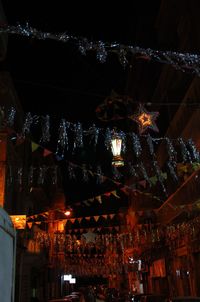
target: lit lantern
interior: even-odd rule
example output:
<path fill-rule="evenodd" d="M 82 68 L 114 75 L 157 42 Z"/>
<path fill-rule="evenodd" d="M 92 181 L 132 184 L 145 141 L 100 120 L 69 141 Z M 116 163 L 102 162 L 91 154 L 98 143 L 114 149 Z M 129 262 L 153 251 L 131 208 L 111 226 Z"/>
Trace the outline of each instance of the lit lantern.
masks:
<path fill-rule="evenodd" d="M 70 210 L 66 210 L 64 214 L 67 216 L 70 216 L 71 215 L 71 211 Z"/>
<path fill-rule="evenodd" d="M 122 159 L 121 155 L 122 139 L 118 136 L 114 136 L 111 141 L 111 147 L 113 155 L 112 165 L 117 166 L 123 166 L 124 164 L 123 157 Z"/>

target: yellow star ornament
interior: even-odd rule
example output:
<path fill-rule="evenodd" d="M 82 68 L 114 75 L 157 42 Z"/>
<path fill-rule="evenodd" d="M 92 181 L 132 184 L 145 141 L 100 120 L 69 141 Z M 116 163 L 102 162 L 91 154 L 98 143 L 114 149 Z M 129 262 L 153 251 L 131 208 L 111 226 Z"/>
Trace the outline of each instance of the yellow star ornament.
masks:
<path fill-rule="evenodd" d="M 156 120 L 159 115 L 159 112 L 148 112 L 140 103 L 139 107 L 138 112 L 130 117 L 133 120 L 138 124 L 139 128 L 139 132 L 140 134 L 144 133 L 147 129 L 151 129 L 156 132 L 159 132 L 159 130 L 156 124 L 155 123 Z"/>

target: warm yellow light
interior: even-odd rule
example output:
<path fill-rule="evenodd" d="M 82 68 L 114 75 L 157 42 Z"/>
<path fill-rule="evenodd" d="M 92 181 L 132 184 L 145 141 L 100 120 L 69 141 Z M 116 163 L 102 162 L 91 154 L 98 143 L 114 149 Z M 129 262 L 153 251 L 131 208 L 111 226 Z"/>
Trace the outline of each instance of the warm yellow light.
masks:
<path fill-rule="evenodd" d="M 146 126 L 144 127 L 152 125 L 152 117 L 151 115 L 146 113 L 142 113 L 138 118 L 138 119 L 142 125 L 142 126 Z"/>
<path fill-rule="evenodd" d="M 123 166 L 124 164 L 123 160 L 121 156 L 122 139 L 118 137 L 113 137 L 112 141 L 111 142 L 111 147 L 113 155 L 113 158 L 112 165 L 117 166 Z"/>
<path fill-rule="evenodd" d="M 64 214 L 67 216 L 70 216 L 71 215 L 71 211 L 67 210 Z"/>

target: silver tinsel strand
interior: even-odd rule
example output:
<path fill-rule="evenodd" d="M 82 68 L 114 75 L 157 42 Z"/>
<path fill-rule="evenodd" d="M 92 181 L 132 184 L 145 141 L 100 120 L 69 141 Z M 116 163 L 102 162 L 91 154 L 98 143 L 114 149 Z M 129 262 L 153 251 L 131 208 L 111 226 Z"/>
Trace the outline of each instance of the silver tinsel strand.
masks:
<path fill-rule="evenodd" d="M 33 166 L 30 166 L 30 168 L 28 178 L 28 183 L 30 186 L 33 185 L 34 179 L 34 170 Z"/>
<path fill-rule="evenodd" d="M 83 147 L 83 132 L 81 123 L 78 123 L 74 125 L 74 136 L 75 134 L 74 140 L 74 144 L 73 149 L 79 148 Z"/>
<path fill-rule="evenodd" d="M 30 129 L 33 122 L 33 118 L 30 112 L 28 112 L 25 117 L 25 120 L 22 131 L 22 136 L 25 137 L 25 136 L 30 134 Z"/>
<path fill-rule="evenodd" d="M 130 135 L 131 135 L 132 144 L 134 152 L 137 158 L 139 158 L 142 152 L 142 149 L 139 138 L 135 133 L 131 133 Z"/>
<path fill-rule="evenodd" d="M 7 124 L 9 127 L 13 127 L 14 125 L 15 120 L 16 110 L 14 107 L 11 107 L 9 113 L 8 111 Z"/>
<path fill-rule="evenodd" d="M 115 180 L 119 180 L 122 176 L 122 175 L 119 171 L 116 166 L 112 166 L 112 171 L 113 177 Z"/>
<path fill-rule="evenodd" d="M 200 76 L 200 55 L 196 54 L 185 53 L 181 53 L 170 51 L 161 51 L 155 50 L 148 48 L 146 49 L 131 45 L 126 45 L 118 43 L 112 42 L 111 43 L 100 41 L 104 47 L 106 52 L 113 52 L 117 54 L 120 62 L 124 68 L 127 64 L 127 53 L 129 52 L 133 54 L 134 56 L 142 58 L 146 60 L 151 60 L 171 65 L 176 69 L 180 70 L 183 72 L 188 72 L 196 74 L 198 76 Z M 65 32 L 56 34 L 56 33 L 43 32 L 31 27 L 27 22 L 25 26 L 23 26 L 20 24 L 16 26 L 6 25 L 2 25 L 0 28 L 0 32 L 3 33 L 14 34 L 23 36 L 42 40 L 51 39 L 55 41 L 60 41 L 66 43 L 69 41 L 77 45 L 81 53 L 85 55 L 88 50 L 92 50 L 98 52 L 100 47 L 99 42 L 93 41 L 88 41 L 87 38 L 81 38 Z M 99 57 L 101 63 L 105 62 L 105 54 L 101 51 Z"/>
<path fill-rule="evenodd" d="M 52 183 L 53 185 L 57 185 L 58 183 L 58 168 L 56 165 L 54 168 L 53 166 L 52 179 Z"/>
<path fill-rule="evenodd" d="M 1 129 L 4 125 L 5 119 L 5 115 L 4 108 L 0 106 L 0 127 Z"/>
<path fill-rule="evenodd" d="M 39 185 L 43 185 L 44 183 L 46 171 L 46 167 L 44 166 L 40 167 L 39 168 L 39 173 L 37 183 Z"/>
<path fill-rule="evenodd" d="M 145 180 L 146 180 L 150 187 L 152 186 L 152 183 L 149 177 L 148 176 L 147 172 L 143 164 L 144 163 L 140 163 L 140 165 L 139 165 L 143 176 Z"/>
<path fill-rule="evenodd" d="M 22 179 L 23 171 L 22 167 L 19 167 L 17 170 L 17 182 L 20 187 L 22 184 Z"/>
<path fill-rule="evenodd" d="M 99 62 L 101 63 L 105 63 L 107 58 L 107 51 L 106 51 L 104 42 L 100 41 L 99 42 L 97 45 L 97 55 L 96 55 Z"/>
<path fill-rule="evenodd" d="M 96 183 L 98 184 L 102 184 L 104 181 L 104 176 L 102 175 L 102 171 L 101 166 L 97 166 L 96 176 L 97 174 Z"/>
<path fill-rule="evenodd" d="M 167 148 L 168 153 L 169 161 L 174 162 L 176 162 L 177 158 L 177 152 L 175 150 L 171 141 L 167 136 L 165 139 L 166 140 Z"/>
<path fill-rule="evenodd" d="M 168 160 L 167 165 L 168 167 L 173 180 L 176 182 L 178 182 L 178 178 L 174 168 L 173 162 L 169 161 Z"/>
<path fill-rule="evenodd" d="M 189 150 L 191 155 L 192 161 L 199 162 L 200 160 L 200 154 L 198 150 L 197 150 L 195 145 L 192 139 L 189 139 L 187 143 L 188 147 Z"/>
<path fill-rule="evenodd" d="M 61 119 L 60 125 L 59 127 L 59 131 L 57 144 L 57 148 L 56 153 L 61 155 L 62 156 L 60 157 L 64 157 L 64 154 L 65 150 L 68 150 L 68 143 L 69 145 L 68 138 L 67 129 L 69 128 L 69 124 L 65 119 Z M 60 153 L 61 151 L 61 154 Z"/>
<path fill-rule="evenodd" d="M 89 175 L 88 170 L 84 167 L 86 166 L 83 166 L 82 171 L 82 178 L 84 182 L 88 183 L 89 181 Z"/>
<path fill-rule="evenodd" d="M 147 141 L 149 148 L 150 153 L 153 157 L 154 153 L 154 149 L 153 140 L 151 136 L 150 135 L 149 133 L 147 136 Z"/>
<path fill-rule="evenodd" d="M 138 177 L 138 175 L 136 171 L 131 162 L 128 162 L 128 174 L 132 177 Z"/>
<path fill-rule="evenodd" d="M 122 146 L 121 151 L 124 153 L 126 150 L 126 135 L 123 131 L 119 131 L 117 134 L 122 140 Z"/>
<path fill-rule="evenodd" d="M 108 151 L 109 150 L 110 150 L 111 145 L 112 135 L 111 130 L 108 128 L 107 127 L 105 134 L 105 139 L 104 143 Z"/>
<path fill-rule="evenodd" d="M 50 141 L 50 117 L 51 116 L 47 115 L 43 117 L 41 117 L 42 136 L 40 140 L 40 142 L 45 143 L 51 142 Z"/>
<path fill-rule="evenodd" d="M 70 162 L 68 165 L 68 175 L 70 180 L 75 180 L 76 179 L 75 170 L 74 172 L 74 167 Z"/>
<path fill-rule="evenodd" d="M 164 180 L 163 176 L 162 175 L 161 171 L 158 165 L 157 161 L 153 161 L 153 165 L 155 169 L 156 175 L 161 186 L 163 191 L 167 197 L 167 192 L 163 182 Z"/>
<path fill-rule="evenodd" d="M 187 149 L 186 145 L 183 140 L 182 138 L 178 138 L 178 142 L 179 142 L 181 148 L 181 152 L 183 160 L 184 163 L 190 161 L 188 162 L 192 162 L 190 154 L 188 150 Z"/>

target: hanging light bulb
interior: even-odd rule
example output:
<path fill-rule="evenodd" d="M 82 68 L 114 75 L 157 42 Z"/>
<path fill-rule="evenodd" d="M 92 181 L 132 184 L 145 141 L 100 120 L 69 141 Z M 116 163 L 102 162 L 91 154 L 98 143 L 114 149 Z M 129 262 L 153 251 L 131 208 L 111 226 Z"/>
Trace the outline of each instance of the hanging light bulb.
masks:
<path fill-rule="evenodd" d="M 112 165 L 116 166 L 120 167 L 118 166 L 123 166 L 124 164 L 123 158 L 121 156 L 122 140 L 118 135 L 114 135 L 111 140 L 111 148 L 113 155 Z"/>

